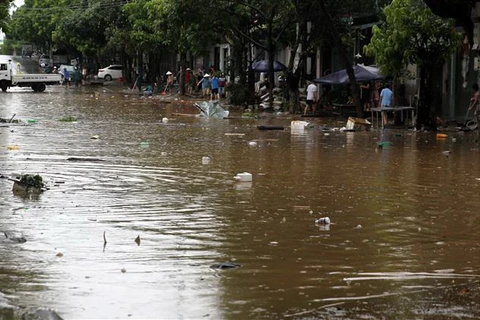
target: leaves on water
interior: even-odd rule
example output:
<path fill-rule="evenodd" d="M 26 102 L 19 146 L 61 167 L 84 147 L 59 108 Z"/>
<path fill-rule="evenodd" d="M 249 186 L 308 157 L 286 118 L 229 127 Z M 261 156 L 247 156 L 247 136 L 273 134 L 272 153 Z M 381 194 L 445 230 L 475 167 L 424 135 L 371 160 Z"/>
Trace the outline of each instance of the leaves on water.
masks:
<path fill-rule="evenodd" d="M 29 174 L 25 174 L 20 177 L 19 182 L 24 185 L 30 187 L 35 187 L 40 189 L 45 187 L 44 183 L 43 182 L 43 178 L 39 175 L 38 174 L 34 175 Z"/>

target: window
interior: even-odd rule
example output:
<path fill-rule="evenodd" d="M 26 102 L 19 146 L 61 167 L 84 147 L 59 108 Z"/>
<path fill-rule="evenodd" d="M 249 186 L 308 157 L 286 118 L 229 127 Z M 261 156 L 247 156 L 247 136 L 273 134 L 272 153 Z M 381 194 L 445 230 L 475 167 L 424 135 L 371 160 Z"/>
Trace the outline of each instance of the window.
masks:
<path fill-rule="evenodd" d="M 0 70 L 7 70 L 7 64 L 1 64 L 0 66 Z"/>

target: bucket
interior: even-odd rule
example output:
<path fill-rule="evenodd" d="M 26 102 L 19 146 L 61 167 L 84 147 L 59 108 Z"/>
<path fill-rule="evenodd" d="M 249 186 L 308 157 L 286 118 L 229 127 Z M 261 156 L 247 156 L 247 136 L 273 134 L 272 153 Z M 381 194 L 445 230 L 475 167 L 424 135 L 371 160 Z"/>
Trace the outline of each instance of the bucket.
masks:
<path fill-rule="evenodd" d="M 233 178 L 239 182 L 251 182 L 252 180 L 252 174 L 247 172 L 242 172 L 244 173 L 239 173 Z"/>

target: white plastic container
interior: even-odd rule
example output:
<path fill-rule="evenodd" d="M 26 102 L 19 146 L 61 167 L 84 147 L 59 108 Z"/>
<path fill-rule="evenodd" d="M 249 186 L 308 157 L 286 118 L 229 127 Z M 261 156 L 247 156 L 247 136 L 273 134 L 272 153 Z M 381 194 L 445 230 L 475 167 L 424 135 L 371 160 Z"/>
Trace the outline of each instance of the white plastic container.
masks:
<path fill-rule="evenodd" d="M 309 123 L 310 122 L 305 121 L 301 121 L 295 120 L 293 121 L 291 121 L 291 130 L 300 131 L 298 130 L 303 130 L 308 127 Z"/>
<path fill-rule="evenodd" d="M 202 164 L 205 165 L 210 164 L 211 158 L 207 156 L 203 156 L 202 159 Z"/>
<path fill-rule="evenodd" d="M 233 178 L 239 182 L 251 182 L 252 180 L 252 174 L 247 172 L 241 172 L 243 173 L 239 173 Z"/>

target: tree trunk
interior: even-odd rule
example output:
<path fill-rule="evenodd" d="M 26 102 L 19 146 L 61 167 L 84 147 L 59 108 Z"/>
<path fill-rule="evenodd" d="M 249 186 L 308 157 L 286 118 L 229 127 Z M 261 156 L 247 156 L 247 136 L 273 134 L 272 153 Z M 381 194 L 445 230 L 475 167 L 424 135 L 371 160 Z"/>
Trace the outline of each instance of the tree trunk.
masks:
<path fill-rule="evenodd" d="M 292 115 L 298 111 L 299 101 L 300 99 L 298 90 L 299 78 L 296 73 L 296 72 L 289 71 L 287 75 L 286 84 L 288 91 L 289 111 Z"/>
<path fill-rule="evenodd" d="M 183 96 L 185 95 L 185 73 L 186 57 L 186 53 L 181 53 L 180 56 L 180 77 L 179 82 L 180 88 L 180 95 Z"/>
<path fill-rule="evenodd" d="M 417 124 L 416 126 L 417 130 L 423 130 L 430 129 L 436 132 L 436 114 L 434 106 L 433 108 L 434 96 L 433 94 L 434 90 L 433 71 L 437 64 L 429 64 L 427 65 L 422 65 L 420 68 L 420 96 L 418 108 Z"/>
<path fill-rule="evenodd" d="M 319 3 L 321 8 L 325 15 L 326 23 L 331 26 L 330 30 L 332 38 L 336 46 L 341 53 L 346 66 L 346 71 L 350 81 L 351 87 L 352 96 L 355 102 L 356 107 L 356 111 L 359 117 L 363 117 L 363 107 L 360 100 L 359 87 L 354 74 L 353 65 L 352 60 L 344 43 L 343 43 L 341 35 L 338 30 L 335 26 L 335 22 L 331 16 L 330 13 L 325 4 L 325 0 L 320 0 Z"/>

